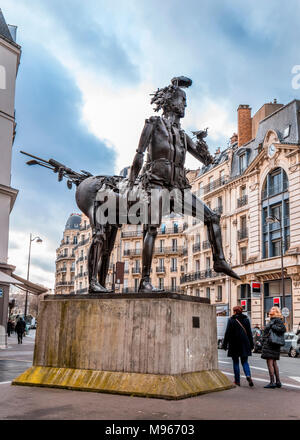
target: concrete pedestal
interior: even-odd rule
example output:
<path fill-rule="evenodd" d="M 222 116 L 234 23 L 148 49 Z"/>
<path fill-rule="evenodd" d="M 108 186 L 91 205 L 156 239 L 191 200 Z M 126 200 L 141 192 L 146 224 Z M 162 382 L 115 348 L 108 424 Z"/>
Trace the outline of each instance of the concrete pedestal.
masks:
<path fill-rule="evenodd" d="M 232 388 L 230 381 L 217 368 L 217 342 L 215 306 L 209 305 L 205 299 L 165 292 L 158 294 L 111 294 L 48 296 L 41 303 L 38 321 L 33 366 L 12 382 L 16 385 L 31 385 L 69 388 L 79 390 L 105 392 L 174 399 L 182 398 L 208 392 Z"/>

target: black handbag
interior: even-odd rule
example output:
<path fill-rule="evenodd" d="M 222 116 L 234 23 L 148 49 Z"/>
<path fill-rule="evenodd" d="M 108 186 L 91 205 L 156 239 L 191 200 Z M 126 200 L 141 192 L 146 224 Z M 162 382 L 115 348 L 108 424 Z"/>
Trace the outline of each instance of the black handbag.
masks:
<path fill-rule="evenodd" d="M 270 329 L 269 338 L 271 343 L 275 345 L 284 346 L 285 344 L 284 334 L 280 335 L 276 334 L 272 329 Z"/>

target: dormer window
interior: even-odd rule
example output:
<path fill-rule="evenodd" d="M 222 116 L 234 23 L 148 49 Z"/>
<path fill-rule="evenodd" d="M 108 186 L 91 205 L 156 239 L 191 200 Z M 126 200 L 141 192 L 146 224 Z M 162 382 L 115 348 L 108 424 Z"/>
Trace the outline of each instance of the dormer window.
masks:
<path fill-rule="evenodd" d="M 290 134 L 290 125 L 289 125 L 284 129 L 283 134 L 283 138 L 287 138 Z"/>
<path fill-rule="evenodd" d="M 243 173 L 245 170 L 247 166 L 246 163 L 246 153 L 242 154 L 239 158 L 239 163 L 240 173 Z"/>

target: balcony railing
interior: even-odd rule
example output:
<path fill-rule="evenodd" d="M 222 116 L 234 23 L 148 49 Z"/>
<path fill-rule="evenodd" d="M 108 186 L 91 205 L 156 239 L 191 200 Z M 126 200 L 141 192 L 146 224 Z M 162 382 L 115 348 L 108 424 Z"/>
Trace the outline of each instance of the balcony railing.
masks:
<path fill-rule="evenodd" d="M 132 269 L 132 274 L 140 274 L 141 272 L 141 268 L 139 267 L 135 267 L 133 268 Z"/>
<path fill-rule="evenodd" d="M 61 268 L 57 270 L 57 274 L 58 273 L 64 272 L 63 273 L 67 272 L 67 268 Z"/>
<path fill-rule="evenodd" d="M 238 240 L 242 240 L 248 238 L 248 229 L 246 228 L 244 228 L 242 229 L 236 232 L 238 232 Z"/>
<path fill-rule="evenodd" d="M 248 195 L 245 195 L 237 199 L 237 207 L 239 208 L 243 206 L 247 205 L 248 201 Z"/>
<path fill-rule="evenodd" d="M 193 251 L 194 253 L 200 251 L 201 249 L 201 244 L 199 243 L 195 243 L 193 246 Z"/>
<path fill-rule="evenodd" d="M 177 272 L 178 268 L 176 267 L 171 267 L 170 271 L 173 272 Z"/>
<path fill-rule="evenodd" d="M 124 238 L 138 237 L 142 237 L 143 235 L 143 231 L 122 231 L 121 233 L 121 237 Z"/>
<path fill-rule="evenodd" d="M 78 262 L 84 261 L 84 256 L 81 256 L 83 257 L 79 257 L 76 261 L 76 265 Z"/>
<path fill-rule="evenodd" d="M 202 242 L 202 246 L 203 250 L 209 249 L 211 246 L 209 240 L 206 240 Z"/>
<path fill-rule="evenodd" d="M 157 266 L 156 269 L 156 273 L 164 273 L 166 272 L 166 268 L 163 266 Z"/>
<path fill-rule="evenodd" d="M 211 191 L 216 189 L 227 183 L 228 176 L 224 177 L 226 176 L 222 177 L 221 177 L 211 182 L 203 187 L 201 194 L 200 194 L 198 190 L 197 195 L 199 195 L 201 198 L 201 195 L 204 195 L 210 192 Z"/>
<path fill-rule="evenodd" d="M 74 282 L 70 281 L 60 281 L 56 283 L 57 288 L 59 286 L 70 286 L 74 285 Z"/>
<path fill-rule="evenodd" d="M 183 275 L 180 279 L 180 282 L 181 284 L 209 278 L 214 278 L 220 276 L 225 276 L 225 274 L 221 273 L 217 273 L 213 270 L 212 269 L 208 269 L 204 271 L 202 271 L 194 272 Z"/>
<path fill-rule="evenodd" d="M 62 260 L 63 259 L 67 259 L 74 258 L 74 256 L 70 255 L 60 254 L 62 255 L 58 255 L 56 259 L 56 261 Z"/>
<path fill-rule="evenodd" d="M 140 249 L 134 249 L 132 250 L 124 250 L 124 256 L 140 256 L 142 252 L 142 250 Z"/>
<path fill-rule="evenodd" d="M 180 246 L 173 247 L 155 248 L 154 253 L 157 254 L 182 254 L 183 250 L 183 248 L 184 247 Z"/>

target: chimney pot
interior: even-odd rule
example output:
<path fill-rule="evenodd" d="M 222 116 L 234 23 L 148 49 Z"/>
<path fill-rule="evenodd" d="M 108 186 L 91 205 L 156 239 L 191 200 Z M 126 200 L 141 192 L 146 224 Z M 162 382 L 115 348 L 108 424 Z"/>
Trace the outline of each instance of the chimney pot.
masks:
<path fill-rule="evenodd" d="M 237 111 L 238 115 L 238 145 L 239 147 L 244 144 L 248 142 L 252 139 L 252 126 L 251 109 L 248 105 L 244 104 L 244 105 L 240 104 Z"/>

